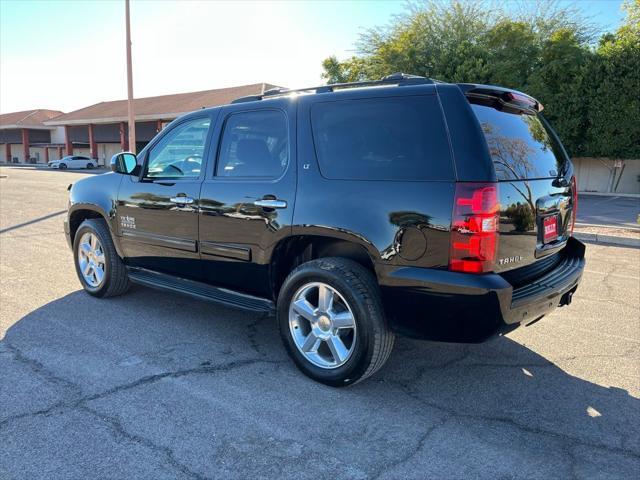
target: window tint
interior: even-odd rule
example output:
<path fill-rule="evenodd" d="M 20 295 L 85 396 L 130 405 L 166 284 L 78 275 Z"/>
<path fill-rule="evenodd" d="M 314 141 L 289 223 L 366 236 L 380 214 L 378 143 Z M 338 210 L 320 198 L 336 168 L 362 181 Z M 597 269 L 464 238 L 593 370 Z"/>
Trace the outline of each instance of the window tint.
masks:
<path fill-rule="evenodd" d="M 480 123 L 486 139 L 496 172 L 498 180 L 511 180 L 555 177 L 564 170 L 565 157 L 560 146 L 539 115 L 520 112 L 510 112 L 498 110 L 494 107 L 477 104 L 471 104 L 472 108 Z"/>
<path fill-rule="evenodd" d="M 227 177 L 263 177 L 276 178 L 280 176 L 286 168 L 289 157 L 288 137 L 286 116 L 281 112 L 273 110 L 264 110 L 232 114 L 226 121 L 223 132 L 216 172 L 216 176 Z"/>
<path fill-rule="evenodd" d="M 200 174 L 207 135 L 210 124 L 209 118 L 200 118 L 183 123 L 170 131 L 150 150 L 147 165 L 147 176 L 154 178 L 171 178 L 198 177 Z"/>
<path fill-rule="evenodd" d="M 453 180 L 453 172 L 447 135 L 436 95 L 365 99 L 319 103 L 312 108 L 312 127 L 316 151 L 323 176 L 334 179 L 388 180 Z"/>

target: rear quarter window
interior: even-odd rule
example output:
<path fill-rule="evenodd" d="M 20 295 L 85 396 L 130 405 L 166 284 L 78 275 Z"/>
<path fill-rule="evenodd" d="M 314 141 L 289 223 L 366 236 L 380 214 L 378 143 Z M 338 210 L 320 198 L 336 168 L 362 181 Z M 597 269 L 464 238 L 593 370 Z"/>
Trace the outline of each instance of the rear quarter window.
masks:
<path fill-rule="evenodd" d="M 448 138 L 437 97 L 430 95 L 346 100 L 316 103 L 311 109 L 311 119 L 314 143 L 322 175 L 329 179 L 447 181 L 453 180 L 454 174 L 450 153 Z"/>
<path fill-rule="evenodd" d="M 470 104 L 479 122 L 487 142 L 498 180 L 516 180 L 555 177 L 564 170 L 565 156 L 558 142 L 541 115 L 514 111 L 510 112 L 499 110 L 494 107 L 477 104 Z"/>

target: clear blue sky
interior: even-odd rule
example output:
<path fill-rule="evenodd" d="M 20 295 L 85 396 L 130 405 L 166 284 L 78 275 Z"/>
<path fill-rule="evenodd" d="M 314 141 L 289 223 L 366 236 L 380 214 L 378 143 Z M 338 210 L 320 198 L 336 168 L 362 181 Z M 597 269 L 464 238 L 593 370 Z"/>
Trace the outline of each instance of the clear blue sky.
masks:
<path fill-rule="evenodd" d="M 357 1 L 222 2 L 206 1 L 181 2 L 146 0 L 132 0 L 133 59 L 134 63 L 134 95 L 138 97 L 207 89 L 242 84 L 266 82 L 293 87 L 320 83 L 321 61 L 332 53 L 342 58 L 350 54 L 359 32 L 370 27 L 387 24 L 393 15 L 404 11 L 404 2 L 391 0 Z M 48 108 L 69 111 L 102 101 L 126 98 L 126 87 L 124 52 L 124 0 L 83 1 L 79 0 L 0 0 L 0 112 L 8 112 L 33 108 Z M 580 0 L 560 3 L 576 5 L 604 31 L 615 30 L 621 19 L 620 0 Z"/>

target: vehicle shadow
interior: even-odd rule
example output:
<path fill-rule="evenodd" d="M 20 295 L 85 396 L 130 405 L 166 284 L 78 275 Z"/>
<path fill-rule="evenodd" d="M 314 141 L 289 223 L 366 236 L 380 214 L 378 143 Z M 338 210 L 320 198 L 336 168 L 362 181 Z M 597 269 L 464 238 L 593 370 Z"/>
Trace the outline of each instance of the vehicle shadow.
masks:
<path fill-rule="evenodd" d="M 68 210 L 60 210 L 46 215 L 29 220 L 19 224 L 0 229 L 0 234 L 24 227 L 50 219 L 60 215 L 66 214 Z"/>
<path fill-rule="evenodd" d="M 576 377 L 529 348 L 504 336 L 479 344 L 446 344 L 399 338 L 387 367 L 370 379 L 347 389 L 333 389 L 310 381 L 297 371 L 284 352 L 272 318 L 224 308 L 181 296 L 136 287 L 128 295 L 103 301 L 78 291 L 44 305 L 11 326 L 0 343 L 0 370 L 11 380 L 0 400 L 0 434 L 10 435 L 12 422 L 19 424 L 37 410 L 39 426 L 81 407 L 102 415 L 89 426 L 76 425 L 69 420 L 57 434 L 64 438 L 75 428 L 93 428 L 102 421 L 110 422 L 117 435 L 171 451 L 172 459 L 203 476 L 246 478 L 253 475 L 300 478 L 318 469 L 318 478 L 371 478 L 379 476 L 394 478 L 565 478 L 570 476 L 632 478 L 640 467 L 640 401 L 624 390 L 600 385 Z M 48 457 L 35 447 L 24 454 L 24 463 L 47 470 Z M 29 429 L 20 425 L 20 436 L 10 440 L 16 449 L 28 441 Z M 581 361 L 577 356 L 562 361 Z"/>

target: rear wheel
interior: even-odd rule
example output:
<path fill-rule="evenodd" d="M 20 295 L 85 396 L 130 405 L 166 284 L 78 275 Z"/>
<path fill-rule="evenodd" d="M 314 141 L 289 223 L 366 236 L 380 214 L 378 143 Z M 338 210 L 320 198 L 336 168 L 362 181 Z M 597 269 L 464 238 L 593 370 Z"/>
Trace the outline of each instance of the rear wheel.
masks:
<path fill-rule="evenodd" d="M 333 386 L 348 386 L 369 377 L 384 365 L 393 347 L 394 336 L 386 324 L 378 286 L 372 274 L 358 263 L 344 258 L 324 258 L 305 263 L 294 270 L 285 281 L 278 299 L 278 321 L 282 339 L 288 352 L 300 370 L 312 379 Z"/>
<path fill-rule="evenodd" d="M 129 287 L 129 281 L 125 266 L 115 249 L 110 232 L 104 220 L 98 219 L 88 219 L 82 223 L 75 234 L 73 250 L 77 275 L 85 290 L 90 294 L 97 297 L 108 297 L 115 296 L 125 293 Z"/>
<path fill-rule="evenodd" d="M 95 167 L 94 166 L 92 163 L 87 163 L 86 167 L 87 169 L 91 169 Z"/>

